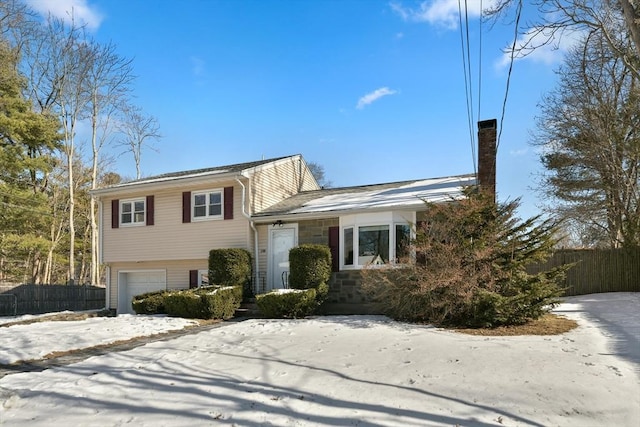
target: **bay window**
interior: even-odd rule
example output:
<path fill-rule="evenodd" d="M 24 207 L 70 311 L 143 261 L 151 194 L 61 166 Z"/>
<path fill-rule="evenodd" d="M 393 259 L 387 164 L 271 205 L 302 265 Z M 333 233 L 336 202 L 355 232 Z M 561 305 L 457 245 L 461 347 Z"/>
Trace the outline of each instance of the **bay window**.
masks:
<path fill-rule="evenodd" d="M 368 265 L 374 265 L 395 264 L 407 262 L 411 255 L 410 245 L 411 241 L 411 230 L 410 223 L 415 223 L 415 213 L 401 212 L 382 212 L 384 213 L 348 215 L 340 218 L 341 230 L 341 250 L 342 268 L 361 268 Z"/>

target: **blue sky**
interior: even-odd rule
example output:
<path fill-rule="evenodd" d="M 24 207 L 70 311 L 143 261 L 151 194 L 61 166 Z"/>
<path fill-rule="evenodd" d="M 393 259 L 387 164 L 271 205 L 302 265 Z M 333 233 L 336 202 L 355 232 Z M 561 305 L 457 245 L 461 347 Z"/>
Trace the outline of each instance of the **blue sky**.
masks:
<path fill-rule="evenodd" d="M 256 160 L 300 153 L 308 160 L 321 164 L 335 187 L 472 173 L 474 169 L 467 113 L 457 0 L 415 1 L 341 0 L 166 0 L 144 1 L 116 0 L 28 0 L 29 4 L 40 12 L 63 16 L 72 8 L 77 21 L 84 22 L 95 39 L 116 44 L 120 55 L 134 59 L 136 104 L 157 118 L 163 138 L 156 144 L 158 152 L 148 151 L 142 156 L 142 173 L 146 175 Z M 528 144 L 541 95 L 555 86 L 554 67 L 560 63 L 562 50 L 545 49 L 515 62 L 498 155 L 498 197 L 502 200 L 522 197 L 525 217 L 537 213 L 537 196 L 531 189 L 535 174 L 540 171 L 537 155 Z M 513 41 L 514 27 L 505 23 L 480 27 L 478 1 L 470 1 L 470 45 L 474 135 L 477 119 L 501 118 L 508 66 L 503 49 Z M 135 176 L 134 160 L 121 156 L 114 166 L 124 176 Z"/>

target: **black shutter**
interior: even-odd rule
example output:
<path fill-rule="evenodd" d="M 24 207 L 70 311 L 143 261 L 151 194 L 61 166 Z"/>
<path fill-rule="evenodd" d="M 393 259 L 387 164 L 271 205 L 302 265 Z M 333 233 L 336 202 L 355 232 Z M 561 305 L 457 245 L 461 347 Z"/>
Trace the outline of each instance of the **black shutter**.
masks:
<path fill-rule="evenodd" d="M 233 187 L 224 187 L 224 220 L 233 219 Z"/>
<path fill-rule="evenodd" d="M 155 196 L 151 195 L 146 197 L 146 226 L 150 226 L 154 225 L 154 197 Z"/>
<path fill-rule="evenodd" d="M 191 221 L 191 192 L 183 192 L 182 195 L 182 222 L 185 223 L 190 223 Z"/>
<path fill-rule="evenodd" d="M 198 286 L 198 270 L 190 270 L 189 273 L 189 288 L 197 288 Z"/>
<path fill-rule="evenodd" d="M 112 216 L 111 221 L 112 219 L 112 225 L 111 223 L 112 228 L 119 228 L 119 199 L 115 199 L 111 201 L 112 211 Z"/>

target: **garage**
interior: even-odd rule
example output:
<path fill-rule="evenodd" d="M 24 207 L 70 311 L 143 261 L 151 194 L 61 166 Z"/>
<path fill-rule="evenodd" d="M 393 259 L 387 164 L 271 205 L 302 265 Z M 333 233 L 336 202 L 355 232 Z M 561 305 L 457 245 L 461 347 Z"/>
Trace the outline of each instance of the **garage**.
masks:
<path fill-rule="evenodd" d="M 134 313 L 131 303 L 133 297 L 147 292 L 157 291 L 166 289 L 166 270 L 135 270 L 133 271 L 120 271 L 118 274 L 118 314 L 130 313 Z"/>

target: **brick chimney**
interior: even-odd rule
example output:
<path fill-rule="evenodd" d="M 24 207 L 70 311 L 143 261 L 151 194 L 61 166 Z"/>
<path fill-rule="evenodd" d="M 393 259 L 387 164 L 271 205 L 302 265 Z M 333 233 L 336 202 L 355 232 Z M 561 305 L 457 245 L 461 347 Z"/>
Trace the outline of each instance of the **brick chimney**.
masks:
<path fill-rule="evenodd" d="M 486 192 L 493 196 L 494 200 L 496 196 L 496 165 L 497 119 L 491 119 L 478 122 L 478 184 L 481 191 Z"/>

